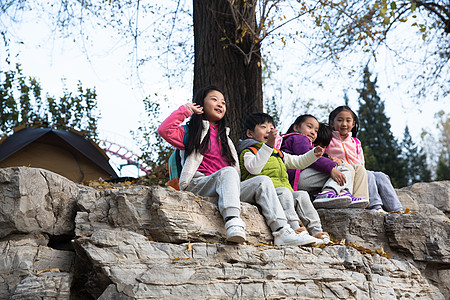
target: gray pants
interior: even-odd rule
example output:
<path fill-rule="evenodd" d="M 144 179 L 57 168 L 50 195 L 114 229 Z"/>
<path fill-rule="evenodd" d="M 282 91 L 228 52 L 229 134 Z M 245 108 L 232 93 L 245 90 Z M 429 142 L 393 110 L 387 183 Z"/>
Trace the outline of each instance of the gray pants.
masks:
<path fill-rule="evenodd" d="M 284 210 L 288 222 L 291 227 L 295 230 L 299 228 L 299 220 L 301 220 L 302 224 L 307 228 L 308 232 L 312 235 L 322 232 L 322 228 L 319 216 L 311 201 L 309 196 L 307 192 L 303 191 L 292 191 L 285 187 L 278 187 L 276 189 L 279 200 Z"/>
<path fill-rule="evenodd" d="M 272 180 L 267 176 L 262 175 L 251 178 L 242 182 L 240 180 L 239 175 L 233 167 L 225 167 L 210 175 L 206 176 L 198 171 L 196 173 L 186 189 L 186 190 L 198 195 L 214 197 L 218 197 L 218 204 L 219 210 L 223 218 L 232 217 L 240 217 L 240 201 L 248 203 L 255 203 L 259 205 L 269 227 L 274 231 L 288 223 L 282 207 L 278 199 Z"/>
<path fill-rule="evenodd" d="M 301 171 L 298 186 L 298 190 L 303 190 L 309 192 L 316 192 L 334 190 L 336 194 L 340 194 L 348 192 L 353 193 L 353 180 L 352 175 L 350 171 L 347 167 L 343 166 L 335 167 L 344 174 L 346 178 L 346 183 L 341 187 L 330 175 L 316 170 L 312 168 L 307 168 Z"/>
<path fill-rule="evenodd" d="M 367 174 L 369 193 L 369 209 L 377 209 L 383 206 L 386 211 L 400 211 L 403 209 L 389 177 L 389 176 L 382 172 L 378 172 L 372 171 L 367 170 Z"/>

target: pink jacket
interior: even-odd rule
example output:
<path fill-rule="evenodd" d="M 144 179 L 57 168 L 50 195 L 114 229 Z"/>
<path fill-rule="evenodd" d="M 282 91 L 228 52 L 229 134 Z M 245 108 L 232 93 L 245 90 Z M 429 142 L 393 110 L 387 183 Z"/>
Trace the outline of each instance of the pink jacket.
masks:
<path fill-rule="evenodd" d="M 181 150 L 181 157 L 184 157 L 184 153 L 185 147 L 183 142 L 185 133 L 184 128 L 180 125 L 184 120 L 192 115 L 192 113 L 184 104 L 176 110 L 166 119 L 161 124 L 158 128 L 158 133 L 171 145 Z M 185 190 L 191 181 L 203 160 L 204 156 L 197 152 L 193 152 L 188 156 L 184 162 L 181 174 L 180 173 L 179 185 L 181 190 Z M 228 136 L 228 144 L 234 158 L 237 163 L 233 166 L 239 175 L 240 173 L 239 160 L 233 143 Z M 207 120 L 203 120 L 203 129 L 201 135 L 201 142 L 209 131 L 209 123 Z M 227 128 L 227 136 L 229 133 L 229 128 Z"/>
<path fill-rule="evenodd" d="M 330 156 L 338 158 L 343 160 L 350 164 L 354 164 L 365 165 L 363 151 L 361 146 L 361 142 L 357 138 L 353 138 L 350 132 L 347 137 L 343 138 L 340 135 L 338 131 L 333 131 L 333 136 L 331 141 L 329 145 L 326 150 L 326 153 Z"/>

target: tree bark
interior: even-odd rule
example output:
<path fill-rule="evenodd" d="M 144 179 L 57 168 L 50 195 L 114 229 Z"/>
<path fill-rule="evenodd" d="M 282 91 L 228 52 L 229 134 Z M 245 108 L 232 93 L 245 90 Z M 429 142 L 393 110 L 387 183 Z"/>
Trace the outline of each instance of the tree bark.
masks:
<path fill-rule="evenodd" d="M 257 49 L 249 50 L 256 45 L 250 35 L 245 35 L 241 42 L 236 43 L 244 52 L 251 53 L 251 56 L 246 55 L 229 43 L 234 43 L 241 35 L 240 27 L 233 17 L 230 3 L 226 0 L 193 0 L 194 47 L 195 53 L 193 94 L 199 89 L 211 85 L 215 85 L 224 91 L 227 104 L 227 111 L 226 115 L 231 131 L 231 137 L 235 143 L 243 136 L 243 123 L 248 114 L 255 112 L 262 112 L 263 108 L 261 63 L 260 46 L 256 44 Z M 246 22 L 254 27 L 256 23 L 255 15 L 248 16 Z M 227 35 L 230 39 L 224 39 Z"/>

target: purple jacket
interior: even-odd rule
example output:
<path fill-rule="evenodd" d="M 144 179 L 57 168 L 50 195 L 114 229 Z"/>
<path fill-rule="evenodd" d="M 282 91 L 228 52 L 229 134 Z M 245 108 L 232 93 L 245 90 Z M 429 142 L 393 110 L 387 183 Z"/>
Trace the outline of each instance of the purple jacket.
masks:
<path fill-rule="evenodd" d="M 298 133 L 294 133 L 290 134 L 284 135 L 282 144 L 280 150 L 292 154 L 297 155 L 301 155 L 309 151 L 314 148 L 309 139 L 305 135 Z M 322 157 L 308 167 L 327 174 L 331 174 L 332 169 L 338 164 L 328 158 Z M 294 180 L 295 170 L 288 170 L 289 178 L 291 182 Z"/>

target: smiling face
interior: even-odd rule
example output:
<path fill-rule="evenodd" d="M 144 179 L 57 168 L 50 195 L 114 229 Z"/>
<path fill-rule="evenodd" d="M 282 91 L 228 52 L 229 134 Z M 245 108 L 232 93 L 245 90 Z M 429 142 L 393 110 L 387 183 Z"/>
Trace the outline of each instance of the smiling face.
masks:
<path fill-rule="evenodd" d="M 246 135 L 247 133 L 247 137 L 254 139 L 260 142 L 267 142 L 269 134 L 272 129 L 274 129 L 274 125 L 271 123 L 266 121 L 265 123 L 259 124 L 255 126 L 254 130 L 252 130 L 248 129 Z"/>
<path fill-rule="evenodd" d="M 210 123 L 214 124 L 223 118 L 226 112 L 226 103 L 223 95 L 220 91 L 213 90 L 208 93 L 204 99 L 203 109 L 205 117 Z"/>
<path fill-rule="evenodd" d="M 355 125 L 355 120 L 354 122 L 353 116 L 351 112 L 347 110 L 343 110 L 338 114 L 336 116 L 332 122 L 332 126 L 333 130 L 335 130 L 339 131 L 339 132 L 342 137 L 346 137 L 351 131 Z"/>
<path fill-rule="evenodd" d="M 317 136 L 317 131 L 319 131 L 319 123 L 315 118 L 309 117 L 299 125 L 294 125 L 294 131 L 302 134 L 306 136 L 311 142 L 312 143 L 316 140 Z"/>
<path fill-rule="evenodd" d="M 302 134 L 308 137 L 312 144 L 313 143 L 317 137 L 317 133 L 319 129 L 319 124 L 318 122 L 315 118 L 311 117 L 307 117 L 305 121 L 298 125 L 294 125 L 294 131 Z"/>

